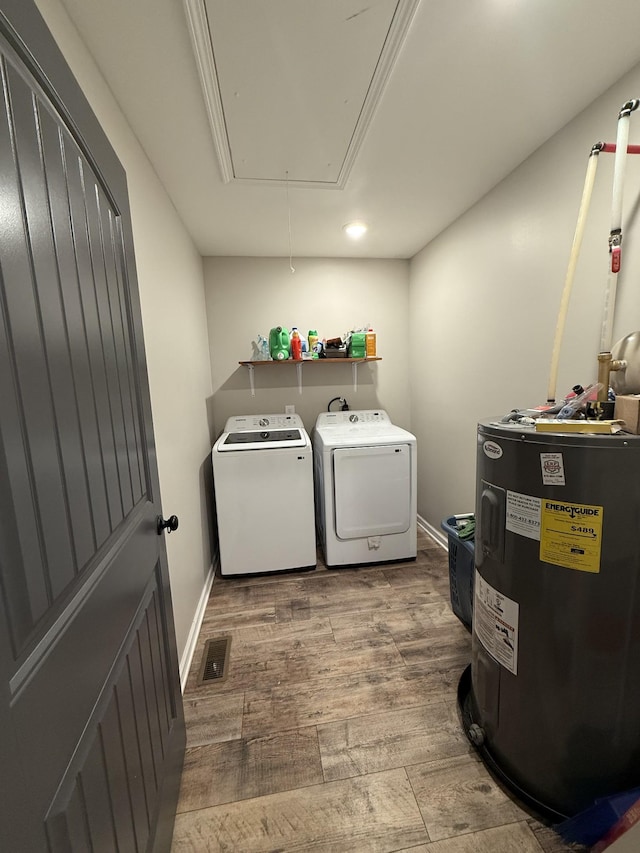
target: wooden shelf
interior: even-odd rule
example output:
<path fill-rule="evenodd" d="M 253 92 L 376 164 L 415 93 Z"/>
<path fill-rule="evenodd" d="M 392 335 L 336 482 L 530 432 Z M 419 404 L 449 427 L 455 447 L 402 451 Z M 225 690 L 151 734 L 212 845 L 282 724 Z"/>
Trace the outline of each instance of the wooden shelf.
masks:
<path fill-rule="evenodd" d="M 336 358 L 301 359 L 267 360 L 245 361 L 238 361 L 239 365 L 249 366 L 261 366 L 277 364 L 278 365 L 295 365 L 312 364 L 333 363 L 337 364 L 342 363 L 359 363 L 372 362 L 382 360 L 381 357 L 351 358 L 344 357 Z"/>
<path fill-rule="evenodd" d="M 366 363 L 380 361 L 381 357 L 353 358 L 344 357 L 340 358 L 296 359 L 274 360 L 238 361 L 239 365 L 247 367 L 249 372 L 251 396 L 255 397 L 255 385 L 254 368 L 270 365 L 290 366 L 295 365 L 297 369 L 298 387 L 299 394 L 302 395 L 302 369 L 303 365 L 314 364 L 312 365 L 325 364 L 351 364 L 352 368 L 353 383 L 354 391 L 357 391 L 357 371 L 358 365 Z"/>

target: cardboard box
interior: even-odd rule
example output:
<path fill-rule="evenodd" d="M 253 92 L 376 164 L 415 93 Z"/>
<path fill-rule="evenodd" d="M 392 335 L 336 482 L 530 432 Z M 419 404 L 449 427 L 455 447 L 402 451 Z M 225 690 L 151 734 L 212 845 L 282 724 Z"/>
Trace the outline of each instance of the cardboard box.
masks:
<path fill-rule="evenodd" d="M 614 415 L 615 419 L 624 420 L 624 427 L 626 431 L 636 435 L 640 435 L 640 395 L 616 395 Z"/>

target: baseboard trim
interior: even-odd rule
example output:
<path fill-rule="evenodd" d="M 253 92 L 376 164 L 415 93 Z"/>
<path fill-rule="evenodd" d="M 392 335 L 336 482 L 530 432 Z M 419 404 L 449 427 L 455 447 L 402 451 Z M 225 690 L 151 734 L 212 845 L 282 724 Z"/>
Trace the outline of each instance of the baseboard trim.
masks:
<path fill-rule="evenodd" d="M 209 569 L 194 616 L 185 648 L 179 665 L 181 690 L 183 694 L 185 689 L 199 634 L 215 576 L 217 563 L 217 556 Z"/>
<path fill-rule="evenodd" d="M 436 529 L 428 522 L 418 514 L 417 517 L 417 523 L 432 539 L 444 549 L 448 551 L 448 539 L 444 533 L 444 531 Z"/>

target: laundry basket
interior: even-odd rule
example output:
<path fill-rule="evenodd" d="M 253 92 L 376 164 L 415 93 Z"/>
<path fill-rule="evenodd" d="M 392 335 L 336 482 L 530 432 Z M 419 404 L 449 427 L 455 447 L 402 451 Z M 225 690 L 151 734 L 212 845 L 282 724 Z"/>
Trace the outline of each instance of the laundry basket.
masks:
<path fill-rule="evenodd" d="M 441 528 L 447 533 L 448 541 L 450 594 L 451 607 L 453 612 L 470 631 L 472 623 L 474 578 L 474 539 L 460 539 L 459 531 L 464 523 L 473 517 L 473 512 L 450 517 L 441 522 Z"/>

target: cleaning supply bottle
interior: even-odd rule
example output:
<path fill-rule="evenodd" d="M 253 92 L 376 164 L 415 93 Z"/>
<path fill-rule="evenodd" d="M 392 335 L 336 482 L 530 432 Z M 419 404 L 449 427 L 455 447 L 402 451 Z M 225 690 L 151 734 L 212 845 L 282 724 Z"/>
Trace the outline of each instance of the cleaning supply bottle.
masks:
<path fill-rule="evenodd" d="M 376 357 L 376 335 L 372 328 L 369 328 L 365 336 L 365 344 L 366 356 L 367 358 Z"/>
<path fill-rule="evenodd" d="M 316 350 L 316 345 L 318 341 L 318 335 L 317 330 L 309 330 L 307 338 L 308 342 L 308 350 L 312 353 L 314 358 L 318 358 L 318 354 Z"/>
<path fill-rule="evenodd" d="M 270 330 L 269 343 L 269 347 L 271 358 L 279 361 L 289 359 L 289 337 L 287 329 L 281 326 L 277 326 Z"/>
<path fill-rule="evenodd" d="M 257 344 L 257 360 L 267 361 L 271 359 L 269 343 L 265 337 L 258 333 Z"/>
<path fill-rule="evenodd" d="M 292 331 L 291 340 L 291 355 L 293 359 L 297 360 L 301 360 L 302 356 L 302 343 L 297 327 L 293 327 Z"/>
<path fill-rule="evenodd" d="M 348 356 L 352 358 L 362 359 L 366 357 L 366 340 L 364 332 L 351 332 L 348 343 Z"/>

